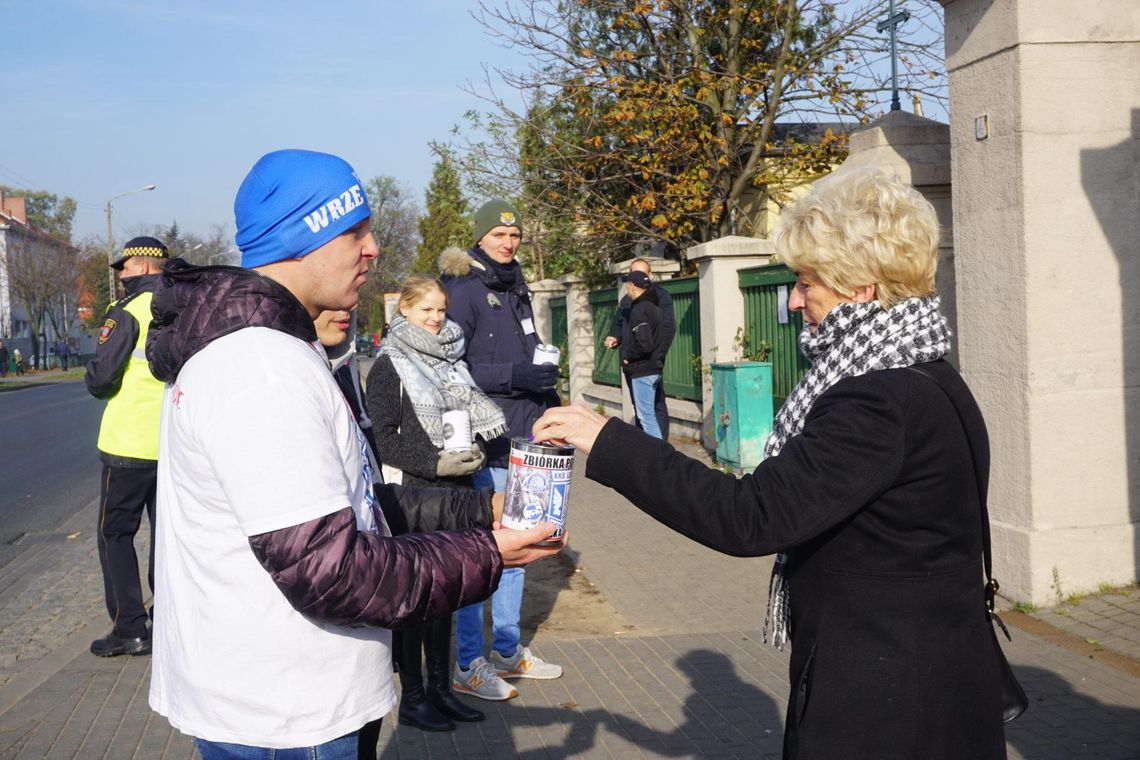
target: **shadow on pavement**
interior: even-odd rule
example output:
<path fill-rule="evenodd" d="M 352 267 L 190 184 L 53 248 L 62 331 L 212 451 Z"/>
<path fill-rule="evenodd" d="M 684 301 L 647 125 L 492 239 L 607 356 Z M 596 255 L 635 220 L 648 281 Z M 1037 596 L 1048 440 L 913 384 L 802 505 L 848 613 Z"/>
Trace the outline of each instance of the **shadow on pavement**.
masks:
<path fill-rule="evenodd" d="M 1070 684 L 1056 673 L 1037 667 L 1015 666 L 1015 672 L 1030 701 L 1029 708 L 1023 715 L 1006 726 L 1007 745 L 1023 758 L 1097 758 L 1101 760 L 1134 760 L 1140 757 L 1140 710 L 1107 703 L 1091 696 L 1075 692 Z M 1106 723 L 1113 726 L 1111 733 L 1104 730 Z"/>
<path fill-rule="evenodd" d="M 487 722 L 459 728 L 461 732 L 477 730 L 481 736 L 476 740 L 479 753 L 488 752 L 493 757 L 558 760 L 582 756 L 598 746 L 601 731 L 614 737 L 604 749 L 621 754 L 635 748 L 652 757 L 779 757 L 782 740 L 782 717 L 774 699 L 738 676 L 734 665 L 725 654 L 706 649 L 693 649 L 677 658 L 673 664 L 677 672 L 664 669 L 657 674 L 666 690 L 675 687 L 680 694 L 664 693 L 652 704 L 622 711 L 603 708 L 578 709 L 574 704 L 553 707 L 507 703 L 478 704 L 487 712 Z M 429 756 L 452 746 L 450 736 L 398 729 L 381 750 L 382 757 Z M 520 730 L 542 729 L 541 747 L 533 740 L 516 739 L 511 725 L 517 725 Z M 461 752 L 475 736 L 452 735 Z M 684 701 L 680 716 L 669 716 L 669 704 Z M 649 725 L 638 712 L 660 718 L 662 726 Z"/>

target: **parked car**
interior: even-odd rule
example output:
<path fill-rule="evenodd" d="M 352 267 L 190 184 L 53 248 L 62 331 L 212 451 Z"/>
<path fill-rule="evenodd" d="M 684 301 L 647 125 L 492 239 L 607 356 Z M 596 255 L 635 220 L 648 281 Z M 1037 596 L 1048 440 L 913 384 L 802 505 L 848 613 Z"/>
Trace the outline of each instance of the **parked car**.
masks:
<path fill-rule="evenodd" d="M 371 336 L 367 335 L 362 335 L 355 338 L 355 349 L 358 354 L 362 353 L 369 357 L 375 357 L 375 351 L 372 343 Z"/>

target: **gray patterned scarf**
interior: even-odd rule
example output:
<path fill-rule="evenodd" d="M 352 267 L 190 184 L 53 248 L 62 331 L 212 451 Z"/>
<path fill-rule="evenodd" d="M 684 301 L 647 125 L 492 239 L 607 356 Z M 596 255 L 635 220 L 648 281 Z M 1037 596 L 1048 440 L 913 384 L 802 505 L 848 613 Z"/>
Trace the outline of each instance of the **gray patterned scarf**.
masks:
<path fill-rule="evenodd" d="M 399 375 L 420 424 L 436 447 L 442 448 L 444 442 L 442 414 L 450 410 L 466 410 L 470 413 L 472 437 L 479 436 L 488 441 L 505 434 L 507 426 L 503 413 L 476 385 L 463 361 L 465 341 L 462 329 L 451 320 L 446 320 L 438 336 L 413 324 L 400 314 L 393 319 L 378 354 L 388 357 Z"/>
<path fill-rule="evenodd" d="M 875 301 L 863 304 L 845 303 L 836 306 L 820 323 L 814 333 L 806 325 L 799 337 L 800 349 L 813 365 L 795 387 L 774 419 L 772 433 L 765 445 L 765 457 L 777 456 L 788 439 L 802 432 L 805 420 L 819 396 L 840 380 L 874 371 L 906 367 L 939 359 L 950 351 L 950 330 L 939 309 L 941 303 L 937 295 L 924 298 L 911 298 L 885 310 Z M 770 578 L 768 606 L 763 629 L 763 640 L 767 642 L 770 628 L 772 633 L 772 644 L 782 650 L 787 640 L 789 615 L 789 592 L 786 580 L 787 554 L 779 553 Z"/>

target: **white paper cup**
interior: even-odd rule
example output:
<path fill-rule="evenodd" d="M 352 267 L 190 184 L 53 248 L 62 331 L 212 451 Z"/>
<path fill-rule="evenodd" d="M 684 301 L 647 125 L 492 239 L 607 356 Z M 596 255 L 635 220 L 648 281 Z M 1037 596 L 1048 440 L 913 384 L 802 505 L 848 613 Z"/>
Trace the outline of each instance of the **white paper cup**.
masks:
<path fill-rule="evenodd" d="M 465 410 L 452 410 L 442 413 L 444 443 L 443 449 L 449 451 L 470 449 L 472 442 L 471 434 L 470 413 Z"/>
<path fill-rule="evenodd" d="M 536 365 L 550 364 L 558 366 L 560 359 L 560 349 L 555 345 L 538 344 L 535 349 L 532 363 Z"/>

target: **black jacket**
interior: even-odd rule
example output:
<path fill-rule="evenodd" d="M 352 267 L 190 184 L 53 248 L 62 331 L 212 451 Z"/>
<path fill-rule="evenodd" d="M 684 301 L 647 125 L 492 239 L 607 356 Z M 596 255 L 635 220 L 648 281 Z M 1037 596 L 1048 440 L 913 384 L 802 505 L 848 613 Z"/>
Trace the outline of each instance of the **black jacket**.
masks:
<path fill-rule="evenodd" d="M 671 294 L 657 283 L 653 283 L 650 290 L 655 294 L 661 314 L 662 334 L 658 346 L 658 353 L 655 357 L 663 363 L 674 339 L 676 331 L 676 320 Z M 623 326 L 630 320 L 631 300 L 627 294 L 621 297 L 614 319 L 614 323 L 611 335 L 618 339 L 620 345 L 623 332 Z"/>
<path fill-rule="evenodd" d="M 433 531 L 442 528 L 463 528 L 467 530 L 387 538 L 358 530 L 351 506 L 301 524 L 250 537 L 251 550 L 295 609 L 310 617 L 342 625 L 367 625 L 395 628 L 418 624 L 487 598 L 497 587 L 503 561 L 488 527 L 491 521 L 490 492 L 443 489 L 421 489 L 391 485 L 378 488 L 379 509 L 404 513 L 410 530 Z M 161 380 L 174 380 L 184 364 L 213 340 L 246 327 L 270 327 L 311 343 L 317 338 L 311 317 L 291 293 L 276 282 L 250 270 L 233 267 L 193 267 L 177 259 L 169 262 L 155 293 L 147 353 L 152 373 Z"/>
<path fill-rule="evenodd" d="M 781 452 L 739 480 L 694 461 L 616 419 L 606 423 L 587 461 L 587 477 L 615 488 L 653 518 L 707 546 L 731 555 L 754 556 L 787 551 L 791 618 L 791 683 L 785 735 L 785 758 L 843 758 L 847 760 L 987 760 L 1005 757 L 996 657 L 983 608 L 982 543 L 979 491 L 969 441 L 985 473 L 990 462 L 984 422 L 965 384 L 950 365 L 941 360 L 922 367 L 951 387 L 968 416 L 965 430 L 947 396 L 930 378 L 910 369 L 879 371 L 840 381 L 818 398 L 800 434 L 788 440 Z M 756 578 L 757 604 L 762 604 L 765 579 Z"/>
<path fill-rule="evenodd" d="M 649 288 L 631 303 L 629 319 L 623 321 L 620 347 L 623 371 L 631 378 L 662 373 L 664 353 L 661 349 L 663 334 L 663 323 L 655 289 Z"/>

